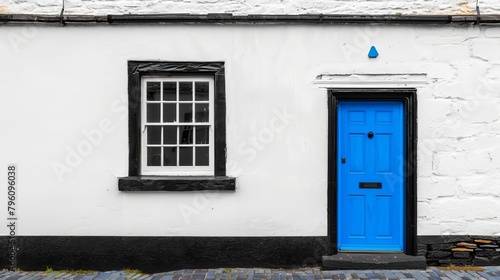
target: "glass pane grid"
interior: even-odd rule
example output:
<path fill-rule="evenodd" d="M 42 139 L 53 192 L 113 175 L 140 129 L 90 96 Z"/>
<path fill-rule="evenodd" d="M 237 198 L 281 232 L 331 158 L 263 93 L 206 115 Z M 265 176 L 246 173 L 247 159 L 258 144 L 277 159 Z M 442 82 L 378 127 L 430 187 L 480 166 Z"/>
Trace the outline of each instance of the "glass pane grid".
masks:
<path fill-rule="evenodd" d="M 163 123 L 159 122 L 157 123 L 146 123 L 146 126 L 150 127 L 159 126 L 177 126 L 175 127 L 184 126 L 208 126 L 206 127 L 212 126 L 207 122 L 178 122 L 174 123 L 170 122 L 165 122 Z"/>
<path fill-rule="evenodd" d="M 210 148 L 209 137 L 211 132 L 210 115 L 209 82 L 191 81 L 155 82 L 147 82 L 146 115 L 146 134 L 147 166 L 209 166 L 209 152 Z"/>
<path fill-rule="evenodd" d="M 179 95 L 180 87 L 178 86 L 179 82 L 175 83 L 171 82 L 170 89 L 164 89 L 165 82 L 147 82 L 148 97 L 146 103 L 147 116 L 146 120 L 146 124 L 195 124 L 208 123 L 210 114 L 210 100 L 194 100 L 195 90 L 197 89 L 192 89 L 189 98 L 192 100 L 185 101 L 179 100 Z M 165 97 L 174 95 L 171 92 L 174 86 L 176 90 L 176 100 L 165 101 L 165 99 L 172 99 L 172 97 Z M 187 84 L 198 83 L 200 82 L 181 82 Z M 154 89 L 154 95 L 149 93 Z M 184 92 L 184 98 L 186 98 L 186 92 Z M 153 98 L 149 98 L 149 96 L 156 96 Z M 154 84 L 156 86 L 151 86 L 150 84 Z"/>
<path fill-rule="evenodd" d="M 147 147 L 210 147 L 210 145 L 208 144 L 187 144 L 171 145 L 153 144 L 147 144 Z"/>
<path fill-rule="evenodd" d="M 147 100 L 146 102 L 149 104 L 208 104 L 211 102 L 207 101 L 151 101 Z"/>
<path fill-rule="evenodd" d="M 198 140 L 197 137 L 203 137 L 203 140 L 209 135 L 197 136 L 197 127 L 194 129 L 187 130 L 190 134 L 188 140 L 182 138 L 182 134 L 177 136 L 175 144 L 165 144 L 166 141 L 171 141 L 171 137 L 165 135 L 164 131 L 165 129 L 175 127 L 173 126 L 147 126 L 146 129 L 147 136 L 146 145 L 148 157 L 148 166 L 208 166 L 209 154 L 207 149 L 209 149 L 210 145 L 209 143 L 196 143 L 199 142 L 204 142 Z M 176 135 L 181 128 L 177 126 L 175 132 Z M 182 141 L 187 141 L 191 143 L 182 143 Z M 174 163 L 173 157 L 177 158 Z"/>

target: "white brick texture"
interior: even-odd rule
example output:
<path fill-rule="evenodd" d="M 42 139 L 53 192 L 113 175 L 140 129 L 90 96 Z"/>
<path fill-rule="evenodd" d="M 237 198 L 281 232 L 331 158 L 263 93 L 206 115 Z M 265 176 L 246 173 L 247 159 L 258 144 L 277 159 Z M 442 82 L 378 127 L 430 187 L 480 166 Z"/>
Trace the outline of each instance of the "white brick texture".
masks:
<path fill-rule="evenodd" d="M 245 14 L 376 14 L 407 14 L 411 15 L 424 14 L 475 14 L 475 0 L 449 0 L 445 1 L 427 0 L 401 0 L 397 1 L 375 0 L 371 1 L 357 0 L 240 0 L 117 0 L 110 0 L 0 0 L 0 13 L 43 14 L 59 14 L 64 1 L 66 14 L 85 14 L 94 15 L 135 13 L 142 14 L 175 13 L 222 13 Z M 500 5 L 498 0 L 480 0 L 481 13 L 485 14 L 500 13 Z"/>

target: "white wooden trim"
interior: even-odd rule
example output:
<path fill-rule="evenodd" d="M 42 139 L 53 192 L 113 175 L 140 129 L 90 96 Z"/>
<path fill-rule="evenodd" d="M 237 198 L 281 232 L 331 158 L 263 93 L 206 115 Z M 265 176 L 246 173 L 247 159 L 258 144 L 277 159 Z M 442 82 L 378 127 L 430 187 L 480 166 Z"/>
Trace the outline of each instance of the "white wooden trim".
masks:
<path fill-rule="evenodd" d="M 426 74 L 415 73 L 411 74 L 340 74 L 330 74 L 328 73 L 319 75 L 313 82 L 314 85 L 321 88 L 368 88 L 372 87 L 383 88 L 416 87 L 422 86 L 428 83 Z"/>
<path fill-rule="evenodd" d="M 214 114 L 214 80 L 210 77 L 183 77 L 143 77 L 141 82 L 141 156 L 140 165 L 141 175 L 185 176 L 214 176 L 214 171 L 215 154 L 214 149 Z M 165 126 L 209 126 L 209 144 L 195 144 L 195 129 L 193 132 L 193 144 L 178 144 L 174 145 L 170 144 L 163 145 L 163 133 L 161 133 L 161 144 L 146 145 L 147 141 L 146 125 L 151 125 L 146 123 L 147 114 L 146 107 L 146 103 L 154 104 L 175 103 L 178 117 L 180 103 L 196 104 L 209 104 L 209 121 L 201 123 L 195 122 L 195 105 L 193 108 L 192 122 L 180 122 L 178 118 L 175 122 L 163 123 L 163 106 L 160 106 L 160 122 L 152 124 L 154 125 Z M 146 92 L 146 82 L 161 82 L 160 90 L 163 94 L 163 82 L 209 82 L 209 101 L 196 101 L 193 93 L 193 101 L 163 101 L 161 97 L 160 101 L 146 101 L 147 97 Z M 195 153 L 193 153 L 193 166 L 147 166 L 147 147 L 175 147 L 193 147 L 193 152 L 195 152 L 196 147 L 209 147 L 209 166 L 194 166 L 195 157 Z M 176 99 L 179 100 L 179 86 L 177 85 Z M 177 162 L 179 162 L 179 149 L 177 149 Z M 163 165 L 163 155 L 160 163 Z M 177 138 L 179 137 L 179 129 L 178 131 Z"/>

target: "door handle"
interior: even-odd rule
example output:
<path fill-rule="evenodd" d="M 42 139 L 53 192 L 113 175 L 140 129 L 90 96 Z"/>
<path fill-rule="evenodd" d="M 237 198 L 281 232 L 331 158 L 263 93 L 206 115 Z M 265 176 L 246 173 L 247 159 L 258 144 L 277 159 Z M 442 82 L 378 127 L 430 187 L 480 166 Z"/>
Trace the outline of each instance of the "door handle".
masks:
<path fill-rule="evenodd" d="M 346 163 L 346 158 L 342 157 L 341 159 L 341 163 L 344 164 Z"/>

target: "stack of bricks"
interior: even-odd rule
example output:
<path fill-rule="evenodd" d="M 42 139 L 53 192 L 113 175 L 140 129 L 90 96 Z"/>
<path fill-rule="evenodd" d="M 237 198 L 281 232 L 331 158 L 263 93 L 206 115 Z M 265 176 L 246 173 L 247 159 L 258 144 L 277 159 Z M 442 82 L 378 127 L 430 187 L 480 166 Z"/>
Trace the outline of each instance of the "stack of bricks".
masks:
<path fill-rule="evenodd" d="M 473 265 L 477 266 L 500 265 L 500 236 L 419 236 L 418 254 L 426 257 L 428 265 Z"/>

